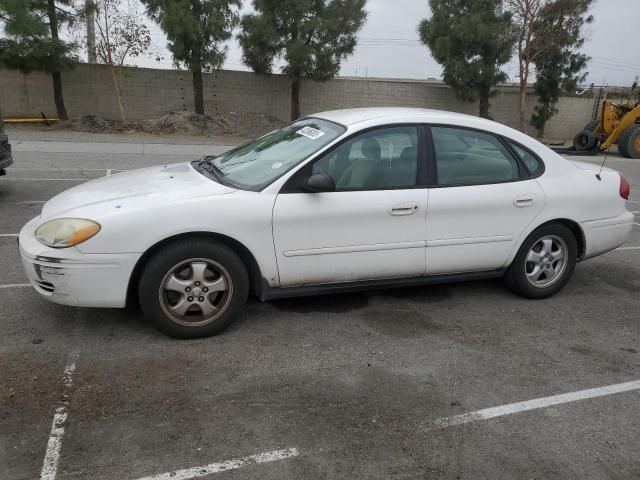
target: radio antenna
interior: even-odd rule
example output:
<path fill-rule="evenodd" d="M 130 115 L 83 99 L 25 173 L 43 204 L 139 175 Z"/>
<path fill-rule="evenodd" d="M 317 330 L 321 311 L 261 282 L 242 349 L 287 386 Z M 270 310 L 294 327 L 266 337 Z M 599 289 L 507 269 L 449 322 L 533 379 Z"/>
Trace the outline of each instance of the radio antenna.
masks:
<path fill-rule="evenodd" d="M 596 177 L 599 181 L 603 180 L 601 178 L 601 174 L 603 170 L 604 165 L 606 161 L 611 148 L 613 144 L 610 144 L 610 145 L 605 153 L 605 155 L 599 171 L 596 175 Z"/>

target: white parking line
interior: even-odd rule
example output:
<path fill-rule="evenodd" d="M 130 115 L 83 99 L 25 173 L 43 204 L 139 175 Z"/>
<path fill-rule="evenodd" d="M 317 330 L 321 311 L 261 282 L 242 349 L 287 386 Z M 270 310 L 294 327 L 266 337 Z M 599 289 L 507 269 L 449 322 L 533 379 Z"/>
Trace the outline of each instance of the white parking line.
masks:
<path fill-rule="evenodd" d="M 0 285 L 0 289 L 17 288 L 25 288 L 33 286 L 29 283 L 24 283 L 26 284 L 10 284 Z"/>
<path fill-rule="evenodd" d="M 450 417 L 439 419 L 434 422 L 434 426 L 439 427 L 449 427 L 519 413 L 582 400 L 637 390 L 640 390 L 640 380 L 637 380 L 624 383 L 584 390 L 552 396 L 546 397 L 484 409 Z"/>
<path fill-rule="evenodd" d="M 106 168 L 67 168 L 53 167 L 45 169 L 46 168 L 38 168 L 16 167 L 11 167 L 12 172 L 17 170 L 24 171 L 43 171 L 50 172 L 54 171 L 58 172 L 67 171 L 89 171 L 104 172 Z M 111 169 L 118 172 L 123 170 L 117 169 Z"/>
<path fill-rule="evenodd" d="M 632 250 L 640 250 L 640 246 L 634 246 L 630 247 L 621 247 L 615 250 L 625 251 Z"/>
<path fill-rule="evenodd" d="M 65 432 L 65 426 L 68 414 L 69 402 L 67 392 L 73 384 L 73 376 L 76 366 L 76 361 L 80 352 L 74 351 L 69 356 L 63 375 L 64 387 L 62 400 L 58 403 L 53 420 L 42 468 L 40 476 L 40 480 L 53 480 L 56 478 L 62 442 Z"/>
<path fill-rule="evenodd" d="M 290 449 L 278 450 L 226 461 L 218 463 L 214 463 L 197 467 L 167 472 L 138 479 L 139 480 L 188 480 L 212 474 L 240 468 L 251 465 L 272 462 L 299 456 L 299 452 L 295 447 Z"/>
<path fill-rule="evenodd" d="M 18 234 L 0 234 L 0 237 L 18 237 Z"/>
<path fill-rule="evenodd" d="M 0 182 L 17 181 L 88 181 L 94 178 L 33 178 L 11 177 L 3 177 Z"/>

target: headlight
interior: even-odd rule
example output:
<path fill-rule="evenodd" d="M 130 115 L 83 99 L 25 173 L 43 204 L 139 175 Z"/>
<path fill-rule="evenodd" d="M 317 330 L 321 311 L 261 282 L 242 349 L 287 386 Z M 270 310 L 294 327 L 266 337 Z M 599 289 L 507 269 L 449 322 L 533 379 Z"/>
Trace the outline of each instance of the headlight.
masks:
<path fill-rule="evenodd" d="M 64 219 L 56 219 L 45 223 L 38 227 L 35 233 L 36 239 L 44 245 L 54 248 L 66 248 L 74 246 L 84 242 L 94 236 L 100 231 L 101 227 L 97 222 L 85 219 L 66 218 Z"/>

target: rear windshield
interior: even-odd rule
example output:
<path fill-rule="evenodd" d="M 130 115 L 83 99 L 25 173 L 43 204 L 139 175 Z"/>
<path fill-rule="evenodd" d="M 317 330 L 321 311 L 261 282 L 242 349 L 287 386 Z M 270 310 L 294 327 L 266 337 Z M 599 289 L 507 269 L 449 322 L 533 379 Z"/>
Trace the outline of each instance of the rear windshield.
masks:
<path fill-rule="evenodd" d="M 213 159 L 209 160 L 223 178 L 224 182 L 241 189 L 258 191 L 268 185 L 288 171 L 330 143 L 344 133 L 346 129 L 342 126 L 322 119 L 308 118 L 300 120 L 239 147 Z"/>

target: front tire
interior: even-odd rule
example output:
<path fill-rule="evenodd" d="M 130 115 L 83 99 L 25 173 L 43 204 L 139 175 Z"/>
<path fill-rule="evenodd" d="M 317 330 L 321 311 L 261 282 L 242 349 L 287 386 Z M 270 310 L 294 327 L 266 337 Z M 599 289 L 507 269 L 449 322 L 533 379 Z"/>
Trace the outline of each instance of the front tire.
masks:
<path fill-rule="evenodd" d="M 214 241 L 194 238 L 182 240 L 163 247 L 154 254 L 144 268 L 139 283 L 139 295 L 140 305 L 146 319 L 162 332 L 176 338 L 199 338 L 214 335 L 221 332 L 231 324 L 242 310 L 247 300 L 249 288 L 249 280 L 246 268 L 242 261 L 234 251 L 225 245 Z"/>
<path fill-rule="evenodd" d="M 571 230 L 561 224 L 550 224 L 539 228 L 530 234 L 522 245 L 505 276 L 505 281 L 510 288 L 524 297 L 535 299 L 540 299 L 550 297 L 561 290 L 572 276 L 577 260 L 578 251 L 576 238 Z"/>
<path fill-rule="evenodd" d="M 618 141 L 618 149 L 620 154 L 627 158 L 640 159 L 640 125 L 635 124 L 628 127 L 627 128 L 620 137 Z"/>

